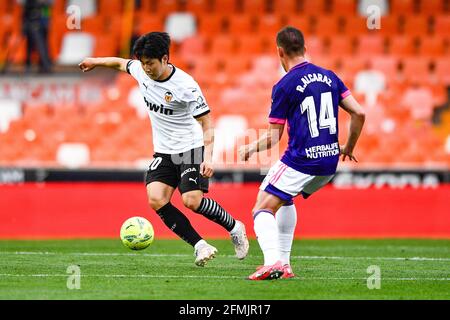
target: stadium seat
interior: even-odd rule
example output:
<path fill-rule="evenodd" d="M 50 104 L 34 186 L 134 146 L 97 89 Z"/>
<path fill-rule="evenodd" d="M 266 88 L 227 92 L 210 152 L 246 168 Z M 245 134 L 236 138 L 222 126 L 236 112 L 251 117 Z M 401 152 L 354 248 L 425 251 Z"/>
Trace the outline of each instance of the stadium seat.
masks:
<path fill-rule="evenodd" d="M 429 82 L 430 64 L 430 59 L 423 57 L 414 57 L 402 59 L 401 63 L 402 69 L 402 75 L 406 82 L 417 83 L 426 84 Z"/>
<path fill-rule="evenodd" d="M 381 36 L 376 34 L 367 35 L 361 36 L 357 39 L 357 49 L 356 51 L 358 55 L 370 56 L 381 55 L 385 53 L 385 39 Z"/>
<path fill-rule="evenodd" d="M 67 32 L 64 36 L 61 50 L 60 54 L 58 58 L 58 63 L 62 65 L 76 65 L 86 57 L 92 56 L 94 49 L 95 40 L 93 36 L 87 33 L 81 32 Z"/>
<path fill-rule="evenodd" d="M 160 16 L 147 14 L 139 14 L 141 15 L 137 15 L 137 20 L 136 18 L 134 29 L 135 27 L 135 33 L 139 35 L 142 35 L 148 33 L 148 32 L 164 30 L 163 29 L 164 24 Z"/>
<path fill-rule="evenodd" d="M 409 36 L 405 35 L 395 35 L 388 38 L 388 53 L 392 55 L 394 55 L 401 58 L 402 57 L 407 57 L 413 55 L 415 52 L 415 39 Z"/>
<path fill-rule="evenodd" d="M 271 6 L 272 4 L 272 9 L 274 13 L 279 14 L 286 14 L 290 15 L 295 14 L 299 12 L 299 1 L 295 0 L 284 0 L 282 1 L 270 1 Z"/>
<path fill-rule="evenodd" d="M 326 42 L 327 54 L 331 55 L 336 56 L 350 55 L 354 53 L 355 47 L 355 43 L 354 39 L 343 35 L 339 35 L 341 36 L 331 36 L 333 37 L 327 39 Z"/>
<path fill-rule="evenodd" d="M 343 17 L 344 27 L 343 32 L 348 36 L 358 36 L 366 34 L 370 31 L 369 30 L 367 26 L 367 20 L 366 18 L 350 16 L 341 16 Z"/>
<path fill-rule="evenodd" d="M 98 6 L 98 11 L 100 15 L 107 16 L 113 16 L 121 14 L 121 13 L 123 9 L 123 1 L 121 0 L 97 0 Z"/>
<path fill-rule="evenodd" d="M 235 0 L 213 0 L 213 12 L 217 14 L 222 13 L 226 13 L 231 15 L 237 12 L 237 1 Z"/>
<path fill-rule="evenodd" d="M 390 12 L 393 14 L 405 14 L 409 15 L 415 13 L 416 9 L 415 4 L 415 0 L 391 0 L 390 3 Z"/>
<path fill-rule="evenodd" d="M 227 31 L 233 35 L 237 36 L 245 34 L 254 33 L 256 30 L 256 20 L 255 16 L 248 14 L 242 15 L 231 15 L 226 19 Z"/>
<path fill-rule="evenodd" d="M 449 74 L 450 66 L 450 59 L 447 55 L 446 57 L 443 57 L 435 59 L 435 69 L 436 75 L 438 79 L 441 83 L 446 85 L 450 85 L 450 72 Z"/>
<path fill-rule="evenodd" d="M 311 22 L 311 33 L 317 36 L 325 36 L 336 35 L 340 33 L 340 22 L 341 18 L 337 16 L 325 16 L 313 16 Z M 314 2 L 316 1 L 311 1 Z"/>
<path fill-rule="evenodd" d="M 302 12 L 309 15 L 316 15 L 320 16 L 327 12 L 328 12 L 330 1 L 322 0 L 317 0 L 311 1 L 305 0 L 307 1 L 301 1 L 300 4 L 300 12 Z"/>
<path fill-rule="evenodd" d="M 430 24 L 428 16 L 418 15 L 420 16 L 404 16 L 403 23 L 401 24 L 402 28 L 401 29 L 402 33 L 411 36 L 420 36 L 425 37 L 426 35 L 427 37 L 430 32 L 429 24 L 430 26 Z"/>
<path fill-rule="evenodd" d="M 180 11 L 179 2 L 176 0 L 159 0 L 157 1 L 153 1 L 155 2 L 154 7 L 154 11 L 151 13 L 153 13 L 164 18 L 165 18 L 170 14 L 174 12 L 178 12 Z"/>
<path fill-rule="evenodd" d="M 343 16 L 341 15 L 350 16 L 354 16 L 356 12 L 356 6 L 357 2 L 353 0 L 340 0 L 338 1 L 332 1 L 332 8 L 331 10 L 333 14 Z"/>
<path fill-rule="evenodd" d="M 171 35 L 171 39 L 175 42 L 182 42 L 186 38 L 190 37 L 196 34 L 196 23 L 195 18 L 192 14 L 185 12 L 175 12 L 167 15 L 165 22 L 165 26 L 164 30 Z"/>
<path fill-rule="evenodd" d="M 283 26 L 282 23 L 282 18 L 280 15 L 274 14 L 267 14 L 259 16 L 258 21 L 258 33 L 263 34 L 270 36 L 273 36 L 273 40 L 275 37 L 278 31 L 280 31 Z"/>
<path fill-rule="evenodd" d="M 97 15 L 97 12 L 99 8 L 97 8 L 98 2 L 99 1 L 85 0 L 67 0 L 66 3 L 66 7 L 72 6 L 72 5 L 77 7 L 80 11 L 82 19 L 93 17 Z M 103 6 L 101 9 L 104 10 Z M 66 11 L 67 9 L 63 10 Z"/>
<path fill-rule="evenodd" d="M 187 11 L 195 15 L 195 16 L 199 16 L 206 15 L 210 13 L 212 9 L 212 5 L 211 1 L 207 0 L 191 0 L 185 2 L 186 10 Z"/>
<path fill-rule="evenodd" d="M 204 37 L 198 35 L 196 36 L 192 36 L 184 39 L 180 46 L 178 53 L 182 56 L 184 60 L 193 63 L 203 57 L 206 51 L 206 41 Z"/>
<path fill-rule="evenodd" d="M 371 61 L 371 68 L 378 70 L 384 73 L 388 81 L 393 80 L 397 77 L 398 69 L 398 60 L 396 57 L 392 56 L 382 55 L 384 56 L 378 56 L 371 58 L 370 63 Z"/>
<path fill-rule="evenodd" d="M 443 56 L 445 53 L 445 47 L 444 38 L 440 36 L 434 35 L 436 36 L 431 36 L 421 37 L 419 41 L 419 53 L 421 56 L 434 57 Z"/>
<path fill-rule="evenodd" d="M 247 14 L 252 14 L 261 15 L 267 12 L 268 12 L 267 1 L 265 0 L 243 0 L 245 1 L 241 1 L 237 2 L 242 4 L 243 13 Z"/>
<path fill-rule="evenodd" d="M 390 15 L 382 17 L 381 16 L 380 23 L 380 29 L 376 29 L 372 30 L 373 33 L 380 34 L 386 36 L 390 36 L 397 35 L 400 31 L 400 16 L 396 15 Z"/>
<path fill-rule="evenodd" d="M 324 54 L 325 50 L 325 41 L 326 40 L 321 37 L 314 36 L 310 36 L 309 38 L 308 36 L 307 42 L 305 39 L 306 45 L 306 52 L 309 56 L 313 57 L 316 56 L 320 56 Z"/>
<path fill-rule="evenodd" d="M 220 14 L 209 14 L 211 15 L 199 16 L 198 19 L 198 32 L 202 35 L 211 38 L 211 39 L 219 35 L 224 32 L 224 15 Z"/>
<path fill-rule="evenodd" d="M 269 44 L 269 40 L 263 35 L 244 35 L 237 38 L 238 50 L 239 53 L 245 55 L 254 55 L 261 54 L 267 51 Z M 275 46 L 273 49 L 275 50 Z"/>
<path fill-rule="evenodd" d="M 307 41 L 307 37 L 312 33 L 311 22 L 311 17 L 307 15 L 303 14 L 300 15 L 296 14 L 289 14 L 291 15 L 287 15 L 286 25 L 289 25 L 297 28 L 301 30 L 305 37 L 305 41 Z M 282 2 L 284 1 L 279 1 Z"/>
<path fill-rule="evenodd" d="M 437 15 L 443 13 L 445 8 L 444 9 L 444 4 L 445 0 L 421 0 L 419 8 L 420 14 L 425 15 Z"/>
<path fill-rule="evenodd" d="M 235 53 L 236 49 L 236 43 L 235 38 L 231 37 L 227 35 L 218 35 L 212 39 L 211 49 L 211 53 L 216 55 L 218 54 L 225 55 L 227 54 L 232 55 Z"/>
<path fill-rule="evenodd" d="M 443 15 L 441 14 L 434 17 L 434 34 L 447 37 L 447 38 L 450 37 L 450 16 L 448 15 Z"/>

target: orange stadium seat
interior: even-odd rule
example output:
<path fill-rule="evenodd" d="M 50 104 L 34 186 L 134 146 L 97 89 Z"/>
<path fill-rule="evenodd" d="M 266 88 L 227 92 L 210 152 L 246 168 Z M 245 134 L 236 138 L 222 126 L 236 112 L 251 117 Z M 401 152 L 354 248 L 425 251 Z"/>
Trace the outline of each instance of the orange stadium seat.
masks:
<path fill-rule="evenodd" d="M 369 56 L 380 55 L 385 53 L 385 38 L 380 35 L 374 34 L 369 35 L 359 36 L 357 43 L 357 54 L 360 55 Z"/>
<path fill-rule="evenodd" d="M 270 4 L 272 5 L 272 9 L 274 13 L 291 15 L 291 14 L 299 12 L 299 8 L 298 3 L 300 3 L 296 0 L 284 0 L 282 1 L 271 1 Z"/>
<path fill-rule="evenodd" d="M 450 59 L 447 55 L 446 57 L 443 57 L 435 59 L 435 68 L 436 76 L 438 77 L 439 81 L 446 85 L 450 85 L 450 71 L 449 73 L 450 67 Z"/>
<path fill-rule="evenodd" d="M 450 37 L 450 15 L 442 15 L 442 14 L 434 17 L 434 33 L 437 35 L 443 36 Z"/>
<path fill-rule="evenodd" d="M 258 23 L 258 33 L 267 35 L 275 37 L 278 31 L 283 27 L 282 23 L 281 16 L 277 14 L 267 14 L 259 16 Z"/>
<path fill-rule="evenodd" d="M 185 39 L 183 41 L 180 45 L 178 54 L 182 56 L 184 60 L 190 62 L 194 62 L 197 60 L 202 58 L 205 53 L 206 49 L 206 41 L 204 37 L 200 36 L 193 36 Z"/>
<path fill-rule="evenodd" d="M 386 77 L 387 81 L 393 80 L 397 77 L 398 69 L 398 59 L 394 56 L 390 56 L 384 55 L 382 56 L 378 56 L 371 58 L 370 63 L 371 61 L 371 67 L 384 73 Z"/>
<path fill-rule="evenodd" d="M 211 2 L 207 0 L 191 0 L 185 2 L 186 7 L 186 11 L 190 12 L 198 16 L 204 15 L 209 13 L 212 9 Z"/>
<path fill-rule="evenodd" d="M 429 24 L 429 20 L 428 16 L 424 16 L 420 15 L 421 16 L 410 16 L 404 17 L 404 21 L 402 30 L 404 35 L 405 34 L 411 36 L 427 36 L 430 32 Z"/>
<path fill-rule="evenodd" d="M 256 31 L 256 17 L 253 16 L 248 14 L 243 14 L 245 15 L 230 15 L 228 19 L 227 20 L 228 30 L 232 35 L 236 35 L 236 36 L 244 34 L 253 33 Z"/>
<path fill-rule="evenodd" d="M 312 34 L 320 36 L 326 36 L 335 35 L 339 33 L 340 26 L 339 21 L 340 23 L 340 17 L 336 16 L 327 16 L 321 15 L 323 16 L 314 16 L 312 17 L 311 32 Z"/>
<path fill-rule="evenodd" d="M 306 41 L 305 39 L 306 47 L 306 54 L 311 57 L 320 56 L 324 54 L 325 50 L 325 39 L 321 37 L 313 36 L 309 36 Z"/>
<path fill-rule="evenodd" d="M 177 0 L 160 0 L 156 1 L 156 7 L 154 13 L 164 18 L 169 14 L 175 12 L 179 11 L 180 8 Z"/>
<path fill-rule="evenodd" d="M 84 32 L 86 32 L 94 34 L 104 34 L 104 29 L 105 21 L 104 16 L 98 15 L 95 16 L 83 18 L 81 22 L 81 27 Z"/>
<path fill-rule="evenodd" d="M 356 13 L 356 7 L 357 1 L 351 0 L 340 0 L 338 1 L 333 1 L 332 4 L 332 12 L 333 14 L 349 16 L 354 16 Z"/>
<path fill-rule="evenodd" d="M 319 16 L 327 12 L 328 7 L 330 2 L 326 0 L 316 0 L 312 1 L 305 0 L 301 1 L 300 12 L 310 15 L 319 15 Z"/>
<path fill-rule="evenodd" d="M 326 43 L 328 44 L 327 48 L 329 49 L 327 51 L 329 55 L 337 56 L 342 55 L 350 55 L 354 53 L 355 43 L 354 44 L 354 39 L 348 37 L 344 35 L 339 35 L 341 36 L 333 36 L 327 39 Z"/>
<path fill-rule="evenodd" d="M 286 24 L 297 28 L 301 30 L 305 37 L 306 37 L 311 34 L 312 30 L 311 25 L 312 25 L 311 20 L 311 16 L 302 14 L 303 15 L 294 14 L 296 15 L 287 15 L 287 19 Z M 306 40 L 307 42 L 307 37 Z"/>
<path fill-rule="evenodd" d="M 345 35 L 350 36 L 356 36 L 363 35 L 369 32 L 369 30 L 367 27 L 367 19 L 362 17 L 352 16 L 346 16 L 348 17 L 342 16 L 346 19 L 342 20 L 345 21 L 344 24 L 344 31 Z"/>
<path fill-rule="evenodd" d="M 420 14 L 431 15 L 435 15 L 440 14 L 444 12 L 444 1 L 446 0 L 421 0 L 419 8 Z"/>
<path fill-rule="evenodd" d="M 393 36 L 388 38 L 388 53 L 392 55 L 395 55 L 399 57 L 405 57 L 413 55 L 415 53 L 415 49 L 414 38 L 407 35 L 395 35 Z"/>
<path fill-rule="evenodd" d="M 210 14 L 212 15 L 208 15 L 200 16 L 198 18 L 198 32 L 202 35 L 209 36 L 207 37 L 213 38 L 218 35 L 224 32 L 224 15 L 222 14 Z"/>
<path fill-rule="evenodd" d="M 103 35 L 97 35 L 95 39 L 94 54 L 94 56 L 103 57 L 118 56 L 119 54 L 119 48 L 118 43 L 115 37 L 110 35 L 107 36 Z"/>
<path fill-rule="evenodd" d="M 228 35 L 218 35 L 212 39 L 211 49 L 211 53 L 214 54 L 218 54 L 225 55 L 229 54 L 232 55 L 235 53 L 236 49 L 236 43 L 235 38 L 231 37 Z"/>
<path fill-rule="evenodd" d="M 380 29 L 375 29 L 371 31 L 374 33 L 378 33 L 387 36 L 392 36 L 398 34 L 400 31 L 400 17 L 396 15 L 390 15 L 382 17 L 381 16 L 380 23 Z"/>
<path fill-rule="evenodd" d="M 405 80 L 409 82 L 417 82 L 423 84 L 427 84 L 429 80 L 430 66 L 430 61 L 428 58 L 420 57 L 413 57 L 409 58 L 402 59 L 401 65 L 403 66 L 402 73 Z"/>
<path fill-rule="evenodd" d="M 268 47 L 268 39 L 263 35 L 257 34 L 259 35 L 244 35 L 237 38 L 238 44 L 238 53 L 246 55 L 255 55 L 264 53 Z"/>
<path fill-rule="evenodd" d="M 267 12 L 267 1 L 265 0 L 244 0 L 243 3 L 242 8 L 243 6 L 243 11 L 247 14 L 252 14 L 261 15 Z"/>
<path fill-rule="evenodd" d="M 415 0 L 391 0 L 390 3 L 390 13 L 395 14 L 409 14 L 407 15 L 414 13 L 416 9 L 415 4 Z"/>
<path fill-rule="evenodd" d="M 435 57 L 436 56 L 441 56 L 445 54 L 445 49 L 444 38 L 436 35 L 434 36 L 421 37 L 419 43 L 419 54 L 423 56 Z"/>
<path fill-rule="evenodd" d="M 97 0 L 98 8 L 98 12 L 100 15 L 107 16 L 112 16 L 121 14 L 121 13 L 123 9 L 123 1 L 121 0 Z"/>
<path fill-rule="evenodd" d="M 214 5 L 213 7 L 213 11 L 218 14 L 219 13 L 224 13 L 232 15 L 232 14 L 237 12 L 237 1 L 235 0 L 213 0 Z"/>
<path fill-rule="evenodd" d="M 157 15 L 143 14 L 139 14 L 141 15 L 138 15 L 135 22 L 134 23 L 134 32 L 140 35 L 146 34 L 146 33 L 154 31 L 160 31 L 164 29 L 163 25 L 164 25 L 161 17 Z"/>

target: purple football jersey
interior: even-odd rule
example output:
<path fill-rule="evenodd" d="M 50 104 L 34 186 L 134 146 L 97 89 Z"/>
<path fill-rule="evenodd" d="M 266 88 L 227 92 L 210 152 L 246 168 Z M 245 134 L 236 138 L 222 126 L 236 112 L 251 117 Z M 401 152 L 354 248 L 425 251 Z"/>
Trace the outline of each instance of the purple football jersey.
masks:
<path fill-rule="evenodd" d="M 294 67 L 272 88 L 272 104 L 269 119 L 270 123 L 287 124 L 287 130 L 289 138 L 288 147 L 281 159 L 283 163 L 296 170 L 306 174 L 322 176 L 335 174 L 339 158 L 338 127 L 337 117 L 340 102 L 351 93 L 341 80 L 337 77 L 335 73 L 308 62 L 304 62 Z"/>

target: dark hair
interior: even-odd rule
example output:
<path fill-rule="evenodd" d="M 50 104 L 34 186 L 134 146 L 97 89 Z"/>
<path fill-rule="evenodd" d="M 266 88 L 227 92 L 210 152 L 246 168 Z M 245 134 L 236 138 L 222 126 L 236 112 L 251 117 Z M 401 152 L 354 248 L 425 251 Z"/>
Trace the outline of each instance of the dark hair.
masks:
<path fill-rule="evenodd" d="M 158 59 L 160 62 L 165 54 L 169 56 L 170 38 L 169 34 L 165 32 L 150 32 L 138 38 L 135 43 L 133 48 L 133 52 L 137 59 L 144 57 L 151 59 Z"/>
<path fill-rule="evenodd" d="M 289 26 L 279 31 L 276 38 L 277 46 L 283 48 L 285 52 L 288 56 L 300 55 L 304 55 L 304 48 L 305 44 L 304 37 L 301 31 L 293 27 Z"/>

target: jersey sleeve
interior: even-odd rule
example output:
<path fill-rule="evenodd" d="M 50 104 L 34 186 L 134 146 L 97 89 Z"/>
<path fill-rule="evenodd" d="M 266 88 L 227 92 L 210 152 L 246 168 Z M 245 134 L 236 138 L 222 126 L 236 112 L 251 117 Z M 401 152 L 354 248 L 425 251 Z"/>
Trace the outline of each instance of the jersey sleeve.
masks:
<path fill-rule="evenodd" d="M 336 76 L 337 80 L 337 86 L 339 94 L 339 103 L 348 96 L 351 95 L 351 92 L 346 86 L 340 78 Z"/>
<path fill-rule="evenodd" d="M 194 118 L 198 118 L 209 113 L 210 111 L 209 107 L 205 98 L 198 84 L 194 82 L 187 87 L 184 94 L 184 99 L 188 106 L 190 112 Z"/>
<path fill-rule="evenodd" d="M 272 91 L 272 101 L 271 108 L 269 116 L 269 123 L 276 124 L 285 124 L 287 117 L 289 106 L 288 96 L 282 88 L 278 86 L 275 86 Z"/>
<path fill-rule="evenodd" d="M 130 60 L 127 62 L 126 69 L 127 73 L 128 73 L 138 81 L 141 81 L 143 71 L 140 62 L 137 60 Z"/>

